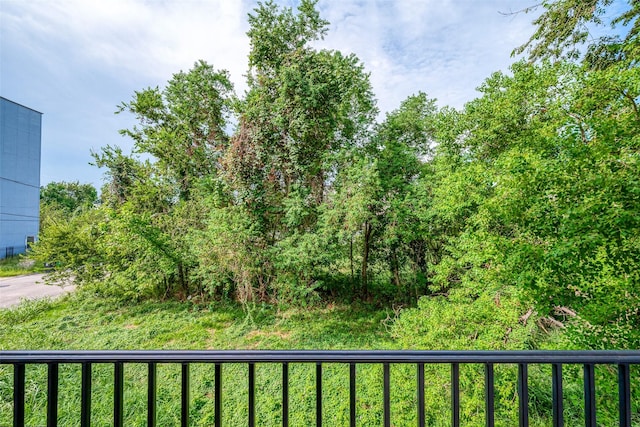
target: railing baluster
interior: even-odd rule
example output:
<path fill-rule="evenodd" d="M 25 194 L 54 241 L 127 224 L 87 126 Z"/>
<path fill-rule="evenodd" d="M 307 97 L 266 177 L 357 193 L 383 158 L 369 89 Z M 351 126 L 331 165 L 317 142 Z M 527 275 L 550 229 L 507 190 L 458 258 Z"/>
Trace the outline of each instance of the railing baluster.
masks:
<path fill-rule="evenodd" d="M 596 413 L 595 390 L 594 365 L 587 362 L 584 366 L 584 394 L 585 416 L 585 427 L 596 427 Z"/>
<path fill-rule="evenodd" d="M 390 365 L 387 363 L 383 363 L 383 396 L 384 418 L 384 427 L 390 427 L 391 423 L 390 418 Z"/>
<path fill-rule="evenodd" d="M 147 423 L 148 427 L 156 427 L 156 402 L 157 380 L 157 365 L 154 361 L 148 364 L 148 379 L 147 402 Z"/>
<path fill-rule="evenodd" d="M 221 364 L 216 362 L 215 366 L 215 370 L 214 401 L 214 427 L 222 427 L 222 411 L 221 407 L 222 393 L 222 377 Z"/>
<path fill-rule="evenodd" d="M 123 427 L 123 399 L 124 385 L 123 376 L 124 378 L 123 369 L 123 362 L 116 362 L 114 365 L 114 424 L 115 427 Z"/>
<path fill-rule="evenodd" d="M 53 362 L 48 364 L 48 376 L 47 395 L 48 393 L 47 402 L 47 427 L 57 427 L 58 403 L 58 388 L 59 366 L 57 363 Z"/>
<path fill-rule="evenodd" d="M 518 366 L 518 385 L 519 407 L 519 427 L 529 427 L 528 399 L 528 365 L 524 363 L 520 363 Z"/>
<path fill-rule="evenodd" d="M 618 369 L 619 402 L 619 423 L 620 427 L 631 427 L 631 406 L 630 383 L 630 368 L 628 364 L 619 364 Z"/>
<path fill-rule="evenodd" d="M 81 393 L 81 427 L 89 427 L 91 422 L 91 408 L 92 374 L 92 366 L 91 362 L 82 362 Z"/>
<path fill-rule="evenodd" d="M 189 363 L 182 363 L 181 388 L 181 427 L 189 427 L 189 402 L 190 398 L 189 387 Z"/>
<path fill-rule="evenodd" d="M 486 427 L 494 427 L 494 407 L 495 409 L 494 400 L 494 371 L 492 363 L 485 363 L 485 405 Z"/>
<path fill-rule="evenodd" d="M 418 409 L 418 423 L 419 427 L 425 427 L 425 404 L 424 381 L 424 363 L 421 362 L 417 364 L 417 387 Z"/>
<path fill-rule="evenodd" d="M 350 427 L 356 427 L 356 363 L 350 363 L 350 389 L 349 393 L 350 399 Z"/>
<path fill-rule="evenodd" d="M 288 363 L 286 361 L 282 365 L 282 385 L 283 389 L 282 394 L 282 411 L 283 427 L 288 427 L 289 423 L 289 370 Z"/>
<path fill-rule="evenodd" d="M 25 423 L 25 364 L 17 363 L 14 366 L 14 390 L 13 388 L 14 396 L 13 421 L 14 427 L 24 427 Z"/>
<path fill-rule="evenodd" d="M 319 361 L 316 364 L 316 427 L 322 427 L 322 365 Z"/>
<path fill-rule="evenodd" d="M 451 363 L 451 379 L 452 419 L 452 427 L 460 427 L 460 412 L 459 379 L 459 363 Z"/>
<path fill-rule="evenodd" d="M 255 427 L 255 363 L 248 363 L 248 398 L 249 402 L 248 415 L 248 421 L 249 427 Z"/>
<path fill-rule="evenodd" d="M 563 410 L 563 391 L 562 368 L 561 364 L 554 363 L 552 366 L 552 397 L 553 427 L 564 427 Z"/>

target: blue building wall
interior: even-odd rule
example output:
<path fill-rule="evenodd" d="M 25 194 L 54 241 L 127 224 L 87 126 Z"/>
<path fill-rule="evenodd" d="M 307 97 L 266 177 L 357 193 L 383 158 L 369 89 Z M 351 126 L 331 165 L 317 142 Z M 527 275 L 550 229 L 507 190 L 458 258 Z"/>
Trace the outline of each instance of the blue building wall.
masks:
<path fill-rule="evenodd" d="M 40 164 L 41 158 L 41 133 L 42 113 L 23 106 L 0 96 L 0 258 L 4 258 L 8 255 L 26 252 L 26 242 L 29 237 L 36 238 L 38 234 L 39 223 Z"/>

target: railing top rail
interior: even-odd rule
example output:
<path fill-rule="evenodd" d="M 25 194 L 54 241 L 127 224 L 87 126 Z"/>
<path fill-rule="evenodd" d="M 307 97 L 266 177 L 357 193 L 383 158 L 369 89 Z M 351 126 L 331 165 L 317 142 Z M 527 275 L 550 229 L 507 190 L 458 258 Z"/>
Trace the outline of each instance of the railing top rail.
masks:
<path fill-rule="evenodd" d="M 126 362 L 131 363 L 256 363 L 272 362 L 281 363 L 287 362 L 358 363 L 494 363 L 583 364 L 587 363 L 600 364 L 640 364 L 640 350 L 612 351 L 425 351 L 402 350 L 398 351 L 376 350 L 118 350 L 52 351 L 10 350 L 0 352 L 0 364 L 31 363 L 81 363 L 85 362 L 102 363 Z"/>

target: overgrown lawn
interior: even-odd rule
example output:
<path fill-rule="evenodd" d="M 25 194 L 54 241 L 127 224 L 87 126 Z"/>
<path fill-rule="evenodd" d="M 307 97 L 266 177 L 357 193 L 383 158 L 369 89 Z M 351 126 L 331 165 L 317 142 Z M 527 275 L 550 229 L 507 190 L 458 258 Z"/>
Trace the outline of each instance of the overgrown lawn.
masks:
<path fill-rule="evenodd" d="M 362 306 L 327 305 L 308 308 L 279 309 L 266 305 L 247 305 L 223 304 L 201 305 L 185 302 L 146 302 L 125 304 L 80 293 L 55 301 L 26 302 L 13 310 L 0 310 L 0 349 L 316 349 L 374 349 L 393 348 L 394 344 L 385 326 L 388 311 Z M 292 364 L 290 372 L 291 425 L 310 425 L 314 423 L 315 405 L 315 364 Z M 256 367 L 257 396 L 258 425 L 281 425 L 281 367 L 264 364 Z M 247 405 L 247 366 L 231 364 L 223 366 L 224 425 L 246 425 Z M 348 417 L 348 366 L 327 365 L 324 371 L 326 424 L 342 425 Z M 213 388 L 213 365 L 194 364 L 191 371 L 191 408 L 194 425 L 212 425 L 214 411 Z M 158 425 L 178 425 L 180 410 L 180 365 L 158 365 Z M 146 365 L 131 364 L 125 366 L 125 425 L 142 425 L 146 424 Z M 112 415 L 113 365 L 94 364 L 93 369 L 92 420 L 97 425 L 110 425 Z M 59 425 L 76 425 L 79 421 L 79 402 L 80 366 L 68 364 L 60 367 L 60 384 Z M 382 382 L 382 367 L 359 367 L 359 399 L 364 425 L 377 425 L 382 415 L 381 387 L 369 387 L 369 381 Z M 46 414 L 46 366 L 27 367 L 27 425 L 44 425 Z M 0 425 L 10 425 L 12 413 L 12 367 L 3 365 L 0 369 Z"/>
<path fill-rule="evenodd" d="M 303 308 L 278 308 L 270 305 L 202 304 L 175 301 L 127 303 L 92 296 L 82 290 L 58 300 L 26 302 L 14 309 L 0 310 L 0 349 L 310 349 L 353 349 L 446 348 L 446 342 L 431 342 L 428 333 L 416 326 L 413 340 L 408 333 L 394 333 L 395 312 L 363 305 L 319 305 Z M 349 425 L 349 366 L 345 364 L 323 364 L 323 423 L 330 426 Z M 256 368 L 256 423 L 261 426 L 282 426 L 282 374 L 280 365 L 258 364 Z M 359 426 L 380 426 L 383 418 L 383 367 L 377 364 L 357 366 L 357 413 Z M 289 382 L 290 398 L 290 426 L 315 425 L 315 364 L 290 364 Z M 223 425 L 228 426 L 246 426 L 248 414 L 248 367 L 242 364 L 224 364 L 222 371 Z M 399 426 L 417 425 L 416 367 L 412 365 L 391 365 L 391 411 L 393 424 Z M 451 388 L 449 367 L 429 365 L 425 367 L 426 420 L 429 426 L 446 426 L 450 424 L 450 398 Z M 193 426 L 211 426 L 214 418 L 214 366 L 210 364 L 192 364 L 190 374 L 190 411 Z M 157 425 L 166 426 L 179 425 L 180 407 L 180 364 L 158 364 Z M 146 425 L 146 400 L 147 366 L 143 364 L 125 364 L 124 425 Z M 461 417 L 466 425 L 484 425 L 483 371 L 480 365 L 461 366 Z M 58 426 L 79 426 L 81 368 L 78 364 L 62 364 L 59 369 L 60 393 Z M 113 364 L 94 364 L 92 370 L 92 422 L 96 425 L 111 425 L 113 415 Z M 29 365 L 26 372 L 26 426 L 46 425 L 47 365 Z M 531 366 L 529 372 L 531 426 L 550 426 L 551 398 L 550 368 L 546 366 Z M 496 425 L 506 426 L 517 425 L 516 366 L 502 365 L 496 368 Z M 565 419 L 572 425 L 583 424 L 581 368 L 570 365 L 565 368 Z M 616 420 L 615 369 L 605 366 L 597 369 L 599 419 L 607 424 Z M 13 367 L 0 365 L 0 425 L 12 425 Z M 456 340 L 454 328 L 447 336 L 438 333 L 439 340 Z M 631 403 L 638 408 L 640 397 L 635 387 Z M 451 309 L 461 313 L 471 310 L 452 303 Z M 408 310 L 406 320 L 418 315 L 417 310 Z M 632 378 L 640 374 L 638 367 L 632 367 Z M 430 316 L 426 310 L 421 316 Z"/>

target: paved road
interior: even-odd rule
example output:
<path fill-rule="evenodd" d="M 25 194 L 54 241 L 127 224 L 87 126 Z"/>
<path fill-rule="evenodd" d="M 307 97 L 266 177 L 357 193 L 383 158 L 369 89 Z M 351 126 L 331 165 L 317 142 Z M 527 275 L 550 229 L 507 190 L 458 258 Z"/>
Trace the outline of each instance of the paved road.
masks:
<path fill-rule="evenodd" d="M 43 274 L 35 274 L 31 275 L 4 278 L 0 278 L 0 308 L 7 308 L 18 304 L 24 299 L 31 299 L 52 298 L 72 291 L 75 287 L 71 285 L 60 286 L 56 285 L 48 285 L 44 283 Z"/>

